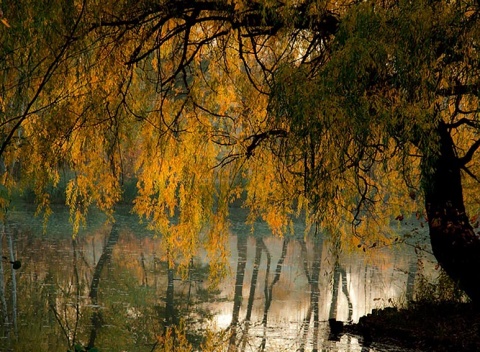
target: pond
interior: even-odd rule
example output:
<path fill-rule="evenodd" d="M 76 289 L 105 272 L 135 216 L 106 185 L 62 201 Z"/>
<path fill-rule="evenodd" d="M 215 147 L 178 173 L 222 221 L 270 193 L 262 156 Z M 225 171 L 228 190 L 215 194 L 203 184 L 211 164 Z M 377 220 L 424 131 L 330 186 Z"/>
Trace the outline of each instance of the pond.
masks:
<path fill-rule="evenodd" d="M 305 237 L 300 223 L 295 226 L 295 235 L 282 238 L 272 236 L 265 224 L 257 223 L 253 230 L 245 224 L 243 210 L 232 211 L 229 265 L 224 276 L 214 288 L 209 281 L 209 265 L 202 255 L 191 261 L 188 272 L 181 275 L 166 261 L 161 242 L 124 208 L 117 212 L 115 226 L 105 223 L 105 216 L 92 212 L 86 226 L 73 241 L 68 210 L 56 208 L 44 231 L 42 219 L 34 216 L 33 211 L 25 206 L 10 213 L 1 233 L 1 251 L 4 258 L 21 260 L 22 266 L 15 271 L 5 259 L 0 267 L 1 324 L 0 351 L 64 351 L 79 346 L 94 346 L 100 351 L 166 351 L 170 342 L 178 352 L 188 343 L 198 350 L 233 351 L 402 351 L 392 346 L 362 346 L 361 339 L 346 334 L 338 338 L 330 334 L 328 319 L 354 322 L 374 309 L 394 305 L 400 305 L 413 298 L 417 276 L 428 277 L 435 275 L 434 260 L 416 244 L 403 240 L 391 247 L 346 252 L 337 250 L 328 237 L 320 235 Z M 173 324 L 181 326 L 172 340 L 167 327 Z M 416 240 L 426 233 L 419 232 Z"/>

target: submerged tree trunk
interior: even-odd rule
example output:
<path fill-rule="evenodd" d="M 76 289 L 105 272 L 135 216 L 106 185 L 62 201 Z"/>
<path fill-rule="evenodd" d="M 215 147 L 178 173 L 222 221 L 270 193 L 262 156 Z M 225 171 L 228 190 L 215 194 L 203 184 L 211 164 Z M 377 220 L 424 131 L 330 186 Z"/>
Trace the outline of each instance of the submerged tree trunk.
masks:
<path fill-rule="evenodd" d="M 433 156 L 426 155 L 423 166 L 425 201 L 431 241 L 433 252 L 439 263 L 446 272 L 467 294 L 475 302 L 480 303 L 480 238 L 474 231 L 465 212 L 461 179 L 462 160 L 456 155 L 452 138 L 447 127 L 443 122 L 437 127 L 439 148 L 438 152 Z"/>

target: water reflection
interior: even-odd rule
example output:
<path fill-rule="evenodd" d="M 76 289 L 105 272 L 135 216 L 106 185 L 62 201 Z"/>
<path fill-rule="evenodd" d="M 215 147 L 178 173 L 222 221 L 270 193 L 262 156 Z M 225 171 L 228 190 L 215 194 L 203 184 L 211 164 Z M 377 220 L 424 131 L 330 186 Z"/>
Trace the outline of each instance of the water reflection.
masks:
<path fill-rule="evenodd" d="M 230 302 L 215 305 L 218 313 L 215 317 L 218 327 L 230 327 L 233 333 L 230 342 L 230 350 L 268 350 L 300 351 L 325 349 L 335 351 L 347 348 L 352 351 L 362 350 L 358 340 L 350 336 L 337 336 L 331 333 L 331 323 L 337 321 L 357 321 L 360 316 L 369 313 L 372 309 L 399 303 L 407 298 L 407 284 L 412 280 L 408 270 L 417 259 L 410 253 L 396 253 L 378 252 L 373 256 L 367 257 L 359 253 L 334 253 L 331 245 L 320 236 L 309 239 L 283 239 L 272 237 L 263 238 L 238 236 L 232 239 L 232 247 L 237 246 L 237 257 L 233 252 L 232 265 L 237 264 L 236 276 L 223 284 L 222 291 L 225 297 L 233 297 L 234 304 L 233 315 Z"/>
<path fill-rule="evenodd" d="M 355 321 L 373 309 L 412 298 L 417 270 L 417 255 L 408 247 L 374 251 L 367 256 L 362 253 L 346 253 L 320 235 L 303 238 L 303 230 L 299 229 L 300 237 L 273 238 L 261 223 L 253 234 L 240 221 L 234 224 L 230 242 L 230 273 L 215 291 L 208 290 L 208 264 L 201 257 L 191 261 L 187 276 L 181 277 L 170 264 L 168 254 L 146 229 L 139 224 L 135 216 L 119 213 L 113 226 L 100 216 L 94 216 L 79 236 L 72 241 L 67 212 L 60 209 L 50 221 L 46 233 L 42 234 L 41 220 L 32 217 L 30 212 L 13 212 L 1 236 L 0 249 L 2 256 L 22 259 L 22 267 L 16 270 L 0 261 L 1 334 L 0 351 L 44 351 L 74 349 L 76 343 L 86 347 L 96 346 L 102 351 L 146 351 L 165 350 L 165 337 L 170 326 L 183 323 L 186 328 L 186 339 L 199 347 L 207 328 L 225 332 L 223 342 L 216 350 L 227 351 L 369 351 L 356 337 L 332 334 L 331 324 L 340 321 Z M 175 341 L 180 345 L 186 342 L 179 336 Z"/>

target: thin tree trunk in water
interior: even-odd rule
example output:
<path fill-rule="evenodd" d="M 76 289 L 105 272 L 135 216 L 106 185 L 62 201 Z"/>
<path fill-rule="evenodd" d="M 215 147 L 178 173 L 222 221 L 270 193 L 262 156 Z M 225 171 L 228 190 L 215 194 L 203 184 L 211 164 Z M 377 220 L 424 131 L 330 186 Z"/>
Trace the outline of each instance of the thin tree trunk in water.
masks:
<path fill-rule="evenodd" d="M 301 352 L 305 351 L 305 347 L 307 343 L 308 333 L 310 329 L 310 325 L 313 315 L 312 351 L 318 351 L 318 341 L 320 329 L 320 313 L 319 309 L 320 293 L 320 287 L 319 287 L 323 245 L 323 241 L 321 237 L 315 237 L 314 239 L 313 254 L 314 252 L 311 273 L 308 263 L 308 258 L 307 245 L 304 239 L 299 240 L 301 251 L 300 258 L 303 258 L 303 270 L 310 286 L 310 300 L 307 312 L 303 320 L 300 330 L 302 334 L 299 347 L 297 351 Z"/>
<path fill-rule="evenodd" d="M 300 330 L 302 331 L 302 340 L 298 352 L 304 352 L 307 340 L 308 333 L 310 326 L 310 322 L 313 314 L 314 319 L 313 324 L 314 326 L 312 340 L 312 351 L 318 351 L 319 325 L 319 318 L 320 314 L 319 309 L 319 304 L 320 292 L 319 285 L 323 244 L 323 239 L 319 236 L 315 235 L 314 240 L 314 253 L 312 267 L 312 272 L 309 271 L 308 259 L 306 243 L 304 239 L 299 241 L 301 248 L 301 258 L 303 258 L 303 266 L 305 275 L 310 286 L 310 301 L 306 316 L 303 320 L 302 326 Z"/>
<path fill-rule="evenodd" d="M 76 239 L 72 239 L 73 255 L 73 271 L 75 286 L 75 320 L 74 327 L 72 333 L 72 339 L 71 339 L 73 346 L 76 342 L 77 333 L 80 316 L 80 296 L 81 292 L 79 274 L 78 269 L 77 246 L 76 247 L 77 242 Z"/>
<path fill-rule="evenodd" d="M 262 251 L 262 247 L 259 244 L 259 239 L 256 239 L 256 248 L 254 264 L 251 282 L 249 295 L 247 307 L 247 311 L 245 320 L 250 322 L 253 305 L 258 278 L 258 274 L 260 265 Z"/>
<path fill-rule="evenodd" d="M 309 271 L 307 249 L 306 244 L 304 239 L 299 241 L 301 248 L 301 258 L 303 258 L 303 266 L 304 272 L 308 282 L 311 286 L 310 302 L 309 307 L 305 316 L 302 323 L 300 331 L 302 332 L 302 337 L 298 352 L 304 352 L 307 341 L 308 332 L 310 327 L 310 323 L 313 310 L 313 297 L 314 287 L 312 287 L 312 279 Z M 319 258 L 315 257 L 319 262 L 321 258 L 321 254 Z"/>
<path fill-rule="evenodd" d="M 5 334 L 8 334 L 9 319 L 8 316 L 8 309 L 6 299 L 5 283 L 4 272 L 3 259 L 2 261 L 0 257 L 0 297 L 2 305 L 2 318 L 4 325 L 5 329 Z M 1 258 L 3 252 L 2 249 L 3 239 L 3 235 L 5 235 L 5 226 L 2 222 L 2 236 L 0 236 L 0 256 Z"/>
<path fill-rule="evenodd" d="M 268 275 L 270 271 L 268 267 L 267 270 L 265 284 L 265 299 L 264 314 L 262 322 L 266 328 L 268 318 L 268 314 L 271 304 L 273 297 L 273 288 L 278 281 L 279 281 L 280 277 L 287 251 L 287 246 L 289 241 L 288 238 L 284 238 L 282 246 L 282 250 L 281 255 L 278 261 L 276 266 L 274 278 L 268 286 Z M 271 256 L 268 250 L 262 239 L 261 244 L 267 254 L 267 258 Z M 268 262 L 267 265 L 269 267 Z"/>
<path fill-rule="evenodd" d="M 92 348 L 94 347 L 97 334 L 97 330 L 101 328 L 102 324 L 102 318 L 101 311 L 98 306 L 98 292 L 101 276 L 105 267 L 107 266 L 111 259 L 113 249 L 119 238 L 118 224 L 114 222 L 108 239 L 101 256 L 95 268 L 89 294 L 94 311 L 93 312 L 91 320 L 92 326 L 89 339 L 88 348 Z"/>
<path fill-rule="evenodd" d="M 17 323 L 17 292 L 16 277 L 16 273 L 14 269 L 12 267 L 11 273 L 12 271 L 12 282 L 11 286 L 12 292 L 12 318 L 14 333 L 16 337 L 18 332 Z M 9 247 L 10 261 L 13 262 L 15 261 L 15 255 L 13 237 L 11 233 L 12 232 L 7 232 L 8 246 Z"/>
<path fill-rule="evenodd" d="M 256 247 L 254 263 L 251 281 L 250 289 L 247 306 L 247 310 L 245 320 L 245 327 L 243 332 L 242 341 L 241 351 L 245 351 L 249 332 L 250 322 L 253 306 L 255 295 L 256 288 L 258 280 L 258 275 L 261 259 L 262 252 L 262 248 L 259 244 L 259 240 L 260 239 L 256 238 Z"/>
<path fill-rule="evenodd" d="M 142 251 L 141 256 L 141 265 L 143 273 L 142 286 L 148 287 L 148 277 L 146 268 L 145 261 L 144 253 Z"/>
<path fill-rule="evenodd" d="M 311 280 L 310 284 L 311 292 L 310 299 L 313 311 L 314 321 L 314 325 L 312 347 L 312 351 L 318 351 L 319 329 L 320 317 L 319 306 L 320 292 L 319 285 L 321 265 L 322 253 L 323 242 L 317 234 L 314 242 L 314 260 L 312 264 L 312 269 Z"/>
<path fill-rule="evenodd" d="M 419 258 L 417 258 L 417 260 L 410 263 L 408 271 L 406 287 L 406 299 L 407 303 L 411 302 L 414 298 L 415 284 L 415 280 L 417 272 Z"/>
<path fill-rule="evenodd" d="M 343 267 L 339 264 L 339 268 L 338 269 L 340 272 L 342 278 L 341 283 L 342 281 L 342 291 L 347 299 L 348 313 L 347 321 L 351 321 L 352 320 L 353 312 L 353 305 L 350 296 L 348 288 L 347 276 L 345 268 Z"/>
<path fill-rule="evenodd" d="M 446 272 L 468 295 L 475 302 L 480 303 L 480 238 L 474 231 L 465 212 L 461 179 L 461 169 L 463 165 L 455 153 L 454 144 L 447 127 L 444 123 L 440 123 L 437 129 L 439 146 L 439 152 L 431 157 L 426 154 L 423 166 L 425 201 L 433 252 L 439 263 Z"/>
<path fill-rule="evenodd" d="M 269 286 L 268 283 L 270 267 L 271 256 L 266 246 L 262 239 L 260 243 L 262 247 L 265 251 L 267 256 L 267 268 L 265 282 L 265 300 L 264 313 L 262 322 L 263 326 L 263 335 L 261 344 L 259 350 L 264 352 L 266 345 L 266 339 L 267 325 L 268 315 L 271 304 L 273 297 L 273 288 L 279 280 L 283 266 L 284 261 L 287 253 L 287 247 L 289 240 L 285 237 L 283 241 L 282 250 L 281 255 L 277 263 L 274 279 Z"/>
<path fill-rule="evenodd" d="M 166 329 L 176 324 L 175 317 L 174 294 L 174 278 L 175 270 L 170 266 L 170 262 L 171 261 L 167 260 L 167 280 L 166 303 L 166 318 L 165 316 L 166 324 L 164 334 L 166 331 Z"/>
<path fill-rule="evenodd" d="M 230 324 L 231 335 L 230 335 L 228 351 L 236 351 L 236 337 L 239 318 L 239 314 L 241 306 L 243 299 L 243 286 L 247 256 L 247 236 L 237 235 L 237 248 L 238 254 L 236 276 L 235 288 L 234 295 L 234 302 L 232 314 L 232 320 Z"/>
<path fill-rule="evenodd" d="M 338 297 L 339 289 L 340 273 L 338 270 L 339 262 L 338 264 L 338 259 L 336 259 L 333 274 L 332 295 L 329 312 L 329 319 L 335 319 L 335 321 L 337 317 Z"/>

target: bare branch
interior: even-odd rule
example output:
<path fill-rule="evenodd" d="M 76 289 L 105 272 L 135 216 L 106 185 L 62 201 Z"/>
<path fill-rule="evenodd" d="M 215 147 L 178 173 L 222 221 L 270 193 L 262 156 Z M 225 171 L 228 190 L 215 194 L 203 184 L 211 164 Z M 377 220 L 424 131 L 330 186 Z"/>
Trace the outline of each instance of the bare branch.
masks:
<path fill-rule="evenodd" d="M 471 170 L 464 165 L 462 167 L 462 168 L 464 171 L 478 183 L 480 183 L 480 179 L 470 171 Z"/>
<path fill-rule="evenodd" d="M 446 127 L 450 129 L 457 128 L 463 125 L 467 125 L 474 128 L 480 128 L 480 123 L 477 121 L 472 120 L 467 118 L 462 118 L 455 122 L 448 124 L 446 124 Z"/>
<path fill-rule="evenodd" d="M 219 167 L 223 167 L 233 162 L 241 157 L 242 155 L 238 153 L 232 153 L 234 154 L 230 154 L 220 160 L 213 168 L 214 169 Z"/>
<path fill-rule="evenodd" d="M 470 162 L 473 157 L 474 153 L 477 151 L 480 146 L 480 139 L 478 139 L 472 144 L 467 152 L 463 157 L 459 158 L 460 165 L 463 166 Z"/>

